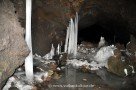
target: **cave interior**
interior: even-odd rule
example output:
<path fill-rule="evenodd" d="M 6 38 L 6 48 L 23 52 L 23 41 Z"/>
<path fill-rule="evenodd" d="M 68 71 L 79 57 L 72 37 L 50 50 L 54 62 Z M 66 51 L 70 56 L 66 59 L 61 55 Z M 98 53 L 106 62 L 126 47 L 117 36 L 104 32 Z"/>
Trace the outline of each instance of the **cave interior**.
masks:
<path fill-rule="evenodd" d="M 136 15 L 135 10 L 136 6 L 136 2 L 132 0 L 126 1 L 128 0 L 123 1 L 119 0 L 111 1 L 101 0 L 103 1 L 95 0 L 47 0 L 33 0 L 32 5 L 32 25 L 31 25 L 33 61 L 34 78 L 34 82 L 28 83 L 25 77 L 25 70 L 24 61 L 22 61 L 22 64 L 16 65 L 15 70 L 11 70 L 15 73 L 8 74 L 8 79 L 4 79 L 4 83 L 2 83 L 3 90 L 43 90 L 47 89 L 52 90 L 88 90 L 92 89 L 97 90 L 126 90 L 130 89 L 134 90 L 136 86 L 136 31 Z M 15 21 L 16 22 L 20 23 L 20 27 L 24 28 L 24 32 L 23 30 L 17 33 L 17 34 L 21 32 L 21 38 L 23 38 L 25 44 L 21 45 L 22 44 L 16 44 L 21 46 L 16 49 L 22 48 L 22 46 L 27 47 L 26 54 L 14 54 L 12 50 L 13 55 L 20 56 L 16 60 L 24 59 L 29 53 L 30 48 L 28 48 L 24 39 L 25 35 L 25 25 L 26 20 L 25 13 L 25 0 L 7 0 L 5 1 L 12 2 L 14 9 L 10 12 L 14 13 L 13 16 L 16 16 Z M 73 20 L 77 11 L 79 19 L 78 25 L 77 42 L 78 45 L 77 50 L 77 57 L 71 57 L 68 52 L 64 52 L 67 30 L 71 17 Z M 103 46 L 99 47 L 100 39 L 103 36 L 105 41 Z M 19 42 L 19 39 L 13 39 Z M 80 85 L 89 85 L 87 86 L 78 86 Z M 76 85 L 72 87 L 68 85 L 74 85 Z M 14 60 L 12 58 L 8 60 Z M 22 51 L 19 49 L 20 53 Z M 10 57 L 11 53 L 10 55 L 6 57 Z M 67 85 L 66 87 L 62 85 Z M 5 2 L 3 5 L 7 3 Z M 57 85 L 59 86 L 52 86 Z"/>

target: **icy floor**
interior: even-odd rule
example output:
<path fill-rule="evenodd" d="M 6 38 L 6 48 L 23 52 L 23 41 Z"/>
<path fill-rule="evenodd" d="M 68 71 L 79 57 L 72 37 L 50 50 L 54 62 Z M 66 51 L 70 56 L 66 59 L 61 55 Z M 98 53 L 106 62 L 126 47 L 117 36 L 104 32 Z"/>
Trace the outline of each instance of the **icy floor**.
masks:
<path fill-rule="evenodd" d="M 103 68 L 104 66 L 108 68 L 107 65 L 107 61 L 110 56 L 114 56 L 114 52 L 113 51 L 117 48 L 114 46 L 105 46 L 100 48 L 85 48 L 85 46 L 81 44 L 78 48 L 77 58 L 71 58 L 71 56 L 68 60 L 67 58 L 66 65 L 62 67 L 57 67 L 54 65 L 52 65 L 50 64 L 61 62 L 60 58 L 63 57 L 63 53 L 58 57 L 58 61 L 56 62 L 56 60 L 52 59 L 52 54 L 44 55 L 47 57 L 42 57 L 36 54 L 35 56 L 34 54 L 34 81 L 31 83 L 28 82 L 25 75 L 24 66 L 21 67 L 16 70 L 15 74 L 11 77 L 9 79 L 3 89 L 4 90 L 47 90 L 67 90 L 66 88 L 58 87 L 59 86 L 51 87 L 51 85 L 55 84 L 60 85 L 64 84 L 66 85 L 70 84 L 77 85 L 82 84 L 90 85 L 89 87 L 85 88 L 86 87 L 83 88 L 79 87 L 78 89 L 69 87 L 69 90 L 86 90 L 103 88 L 110 88 L 107 90 L 114 90 L 114 89 L 119 87 L 120 86 L 126 85 L 126 80 L 110 74 L 104 69 Z M 81 71 L 78 70 L 81 69 L 82 69 L 83 65 L 87 70 L 92 71 L 89 73 L 85 73 Z M 127 54 L 132 54 L 128 52 L 127 52 Z M 54 70 L 54 68 L 56 68 L 56 72 Z M 46 89 L 44 89 L 45 87 L 46 85 Z M 56 74 L 57 71 L 58 73 Z M 51 79 L 54 78 L 56 79 Z M 95 75 L 94 73 L 95 71 Z"/>

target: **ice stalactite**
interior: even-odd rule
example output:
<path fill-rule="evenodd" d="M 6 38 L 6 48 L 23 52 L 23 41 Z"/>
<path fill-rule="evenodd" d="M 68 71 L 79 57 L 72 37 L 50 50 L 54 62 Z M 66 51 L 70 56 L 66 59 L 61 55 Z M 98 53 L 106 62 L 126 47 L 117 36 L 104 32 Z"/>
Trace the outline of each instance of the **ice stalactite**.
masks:
<path fill-rule="evenodd" d="M 98 49 L 99 48 L 105 45 L 105 40 L 103 36 L 102 38 L 101 36 L 100 41 L 98 45 Z"/>
<path fill-rule="evenodd" d="M 50 52 L 43 57 L 43 58 L 48 60 L 53 58 L 53 57 L 55 54 L 55 49 L 53 45 L 53 43 L 50 51 Z"/>
<path fill-rule="evenodd" d="M 69 28 L 68 26 L 67 31 L 65 43 L 65 53 L 66 51 L 69 55 L 73 55 L 75 58 L 77 54 L 77 41 L 78 27 L 78 15 L 76 12 L 75 23 L 72 18 L 71 20 L 70 18 Z"/>
<path fill-rule="evenodd" d="M 25 62 L 25 70 L 26 76 L 29 82 L 32 82 L 33 80 L 33 60 L 32 47 L 31 32 L 31 18 L 32 4 L 32 0 L 26 0 L 26 35 L 25 39 L 28 46 L 30 50 L 30 52 L 28 56 L 26 57 Z"/>

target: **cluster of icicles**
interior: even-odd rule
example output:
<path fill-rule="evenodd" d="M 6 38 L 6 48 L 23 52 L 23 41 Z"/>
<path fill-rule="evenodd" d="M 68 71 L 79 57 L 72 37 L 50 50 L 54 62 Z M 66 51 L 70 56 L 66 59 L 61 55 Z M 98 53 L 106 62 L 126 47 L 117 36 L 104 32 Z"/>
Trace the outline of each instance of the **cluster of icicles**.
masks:
<path fill-rule="evenodd" d="M 69 27 L 67 27 L 67 31 L 65 43 L 65 52 L 69 54 L 68 55 L 72 54 L 73 57 L 76 57 L 77 53 L 77 42 L 78 28 L 78 15 L 76 12 L 75 22 L 73 22 L 73 19 L 70 20 Z"/>

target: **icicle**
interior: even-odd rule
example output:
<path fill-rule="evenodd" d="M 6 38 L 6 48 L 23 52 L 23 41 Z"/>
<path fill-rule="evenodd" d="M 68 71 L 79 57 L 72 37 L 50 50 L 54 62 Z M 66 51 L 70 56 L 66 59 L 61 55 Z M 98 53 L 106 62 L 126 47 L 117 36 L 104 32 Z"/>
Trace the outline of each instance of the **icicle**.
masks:
<path fill-rule="evenodd" d="M 26 35 L 25 39 L 28 46 L 30 50 L 30 52 L 28 56 L 26 57 L 25 62 L 25 70 L 26 76 L 29 82 L 32 82 L 33 80 L 33 59 L 32 48 L 31 33 L 31 13 L 32 1 L 30 0 L 26 0 Z"/>
<path fill-rule="evenodd" d="M 68 50 L 68 54 L 71 54 L 72 40 L 72 26 L 71 22 L 72 24 L 72 19 L 71 19 L 69 27 L 69 37 Z"/>
<path fill-rule="evenodd" d="M 67 31 L 65 43 L 65 47 L 64 52 L 66 53 L 68 48 L 68 44 L 69 36 L 69 30 L 70 32 L 69 27 L 67 27 Z"/>
<path fill-rule="evenodd" d="M 53 43 L 51 49 L 50 54 L 52 58 L 55 54 L 54 55 L 55 50 L 54 45 L 53 47 Z"/>
<path fill-rule="evenodd" d="M 70 28 L 69 41 L 68 50 L 68 54 L 73 54 L 74 52 L 74 48 L 75 50 L 74 46 L 75 42 L 75 38 L 74 35 L 75 37 L 74 28 L 74 23 L 72 18 L 70 24 Z"/>
<path fill-rule="evenodd" d="M 99 48 L 105 45 L 105 41 L 104 37 L 101 37 L 100 40 L 98 47 Z"/>
<path fill-rule="evenodd" d="M 58 44 L 57 49 L 56 51 L 58 52 L 56 52 L 59 56 L 60 52 L 60 45 Z"/>
<path fill-rule="evenodd" d="M 75 35 L 74 40 L 75 38 L 74 43 L 75 41 L 74 46 L 74 57 L 76 57 L 77 53 L 77 43 L 78 31 L 78 13 L 76 13 L 75 22 L 75 28 L 74 32 L 75 30 Z"/>
<path fill-rule="evenodd" d="M 75 37 L 74 28 L 74 23 L 72 18 L 71 21 L 71 49 L 70 47 L 71 51 L 71 52 L 69 53 L 74 54 L 74 48 L 75 50 L 74 45 L 75 38 L 74 35 Z"/>

